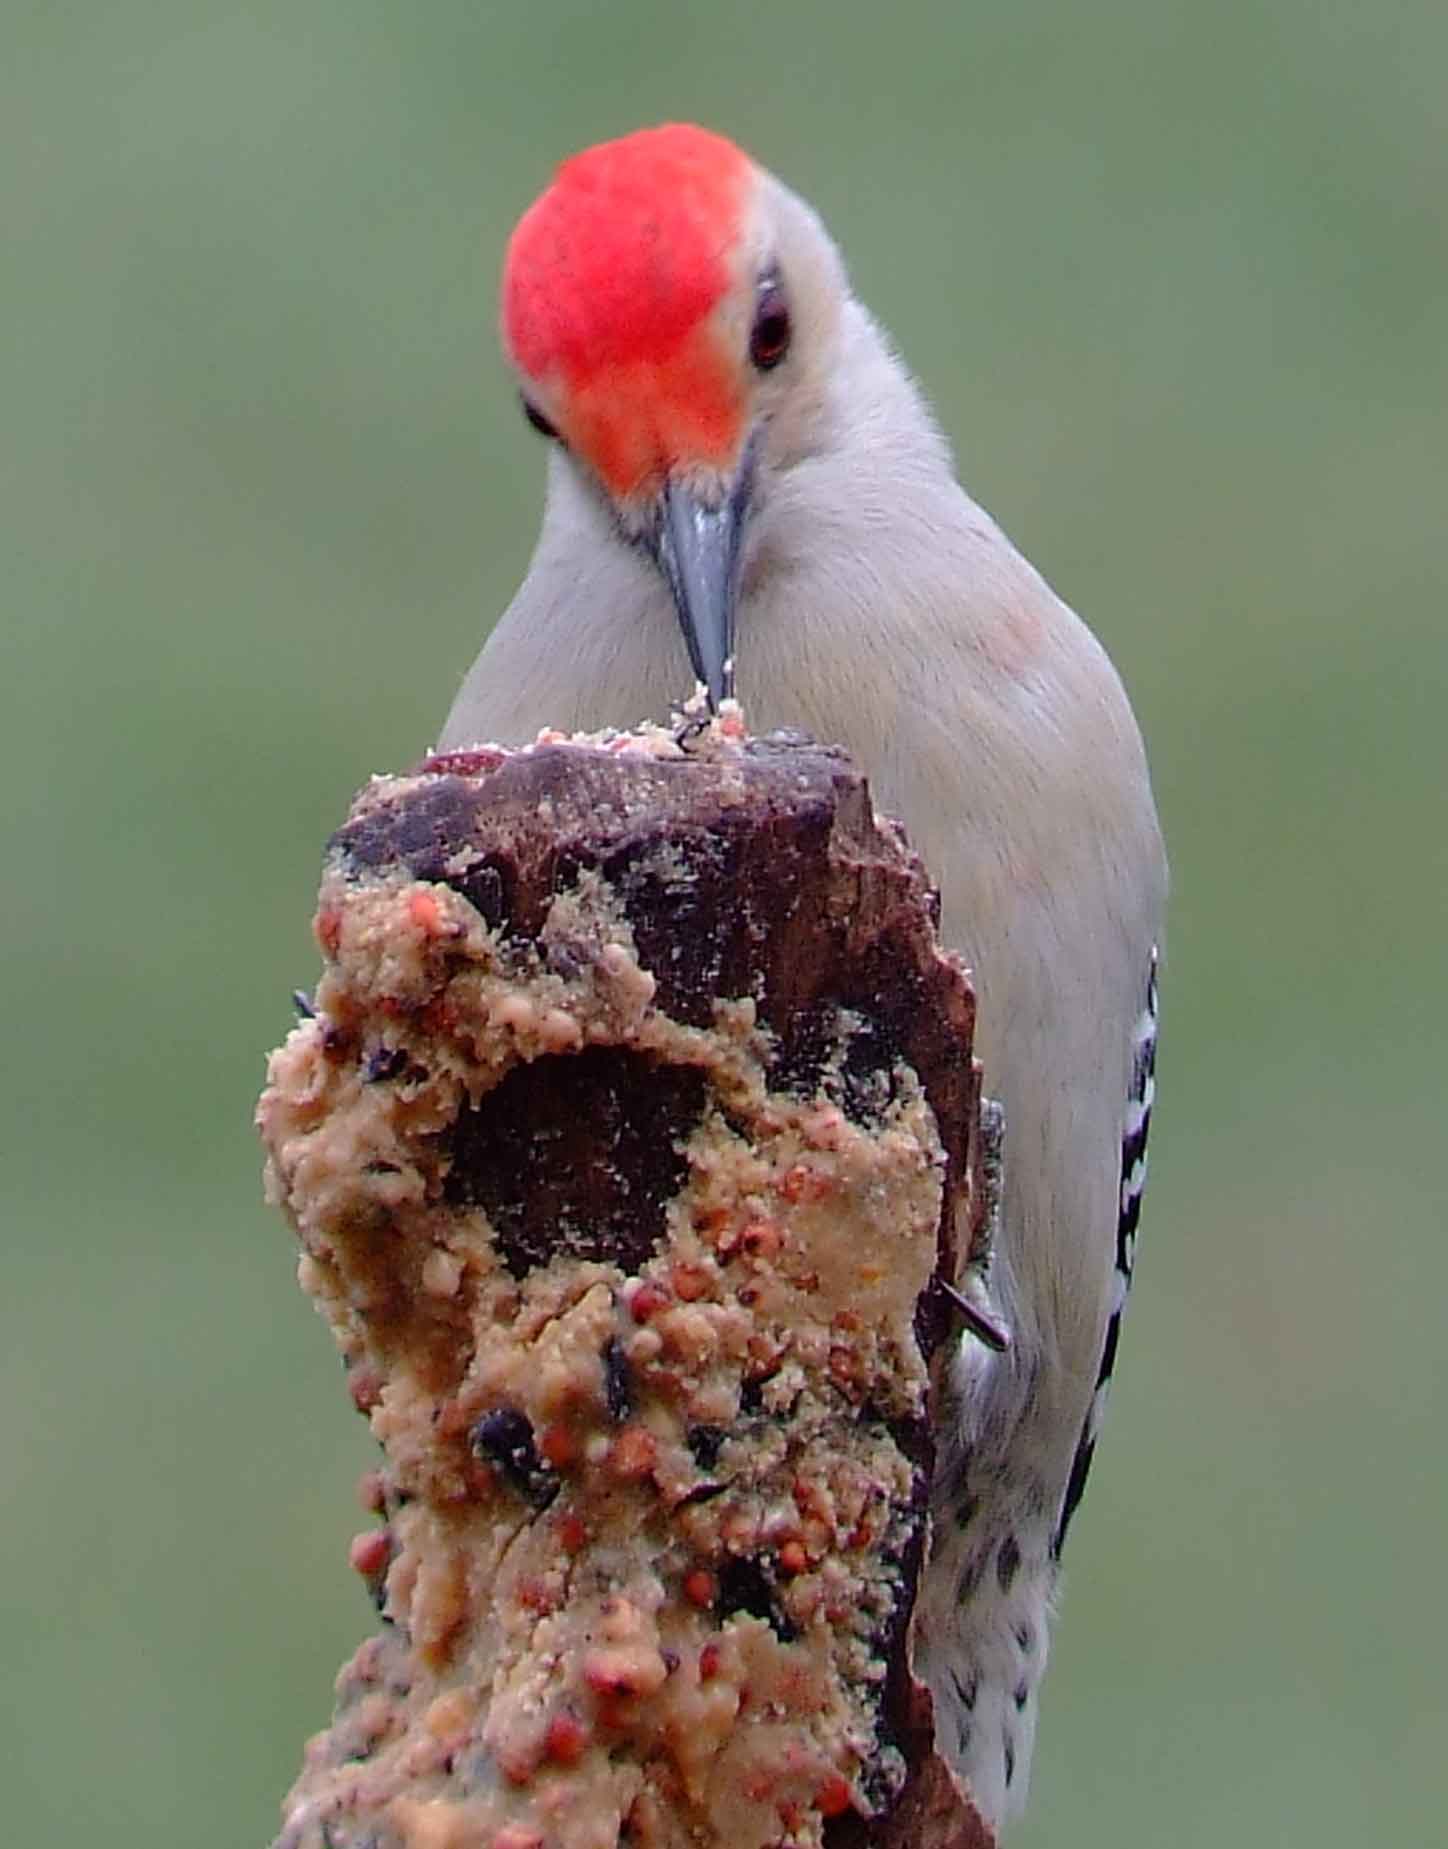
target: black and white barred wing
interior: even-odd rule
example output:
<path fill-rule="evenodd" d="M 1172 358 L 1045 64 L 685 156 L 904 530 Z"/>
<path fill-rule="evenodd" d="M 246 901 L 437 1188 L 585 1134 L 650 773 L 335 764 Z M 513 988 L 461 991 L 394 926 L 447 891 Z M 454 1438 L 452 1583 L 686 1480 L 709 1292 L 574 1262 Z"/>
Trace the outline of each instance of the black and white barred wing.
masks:
<path fill-rule="evenodd" d="M 1092 1401 L 1074 1458 L 1053 1543 L 1053 1552 L 1058 1558 L 1088 1477 L 1116 1359 L 1122 1321 L 1133 1273 L 1138 1225 L 1147 1169 L 1147 1143 L 1154 1096 L 1158 1016 L 1158 957 L 1153 950 L 1147 979 L 1145 1004 L 1137 1025 L 1131 1081 L 1123 1132 L 1113 1294 Z"/>

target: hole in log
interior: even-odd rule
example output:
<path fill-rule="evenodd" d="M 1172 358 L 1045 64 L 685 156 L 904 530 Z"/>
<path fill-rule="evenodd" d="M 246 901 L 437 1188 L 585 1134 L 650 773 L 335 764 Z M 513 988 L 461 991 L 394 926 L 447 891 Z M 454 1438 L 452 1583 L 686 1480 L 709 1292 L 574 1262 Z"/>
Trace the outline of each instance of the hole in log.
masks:
<path fill-rule="evenodd" d="M 721 1622 L 740 1612 L 764 1619 L 781 1642 L 793 1642 L 799 1638 L 799 1629 L 780 1609 L 773 1584 L 758 1559 L 730 1556 L 720 1566 L 717 1608 Z"/>
<path fill-rule="evenodd" d="M 644 1263 L 664 1232 L 665 1209 L 686 1182 L 688 1165 L 680 1148 L 699 1123 L 706 1104 L 706 1079 L 693 1068 L 659 1065 L 632 1051 L 597 1047 L 575 1055 L 546 1056 L 517 1068 L 455 1125 L 451 1138 L 451 1166 L 444 1193 L 450 1202 L 481 1207 L 495 1229 L 500 1254 L 516 1278 L 560 1253 L 615 1263 L 632 1273 Z"/>
<path fill-rule="evenodd" d="M 837 1105 L 852 1122 L 870 1129 L 880 1122 L 896 1095 L 892 1069 L 902 1052 L 891 1034 L 877 1022 L 834 998 L 825 998 L 792 1014 L 770 1069 L 771 1084 L 805 1097 L 821 1094 Z"/>

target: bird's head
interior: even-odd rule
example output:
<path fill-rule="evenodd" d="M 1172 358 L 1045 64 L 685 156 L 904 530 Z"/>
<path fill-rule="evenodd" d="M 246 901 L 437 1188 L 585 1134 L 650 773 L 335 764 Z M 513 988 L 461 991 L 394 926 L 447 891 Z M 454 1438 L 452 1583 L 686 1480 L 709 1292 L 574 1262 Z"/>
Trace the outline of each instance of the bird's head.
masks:
<path fill-rule="evenodd" d="M 838 342 L 844 282 L 836 250 L 813 213 L 730 141 L 697 127 L 670 124 L 596 146 L 569 159 L 520 222 L 508 247 L 502 290 L 502 333 L 530 423 L 556 442 L 611 511 L 622 537 L 648 552 L 668 583 L 696 674 L 715 705 L 731 693 L 735 617 L 749 530 L 776 474 L 807 454 L 817 437 Z"/>

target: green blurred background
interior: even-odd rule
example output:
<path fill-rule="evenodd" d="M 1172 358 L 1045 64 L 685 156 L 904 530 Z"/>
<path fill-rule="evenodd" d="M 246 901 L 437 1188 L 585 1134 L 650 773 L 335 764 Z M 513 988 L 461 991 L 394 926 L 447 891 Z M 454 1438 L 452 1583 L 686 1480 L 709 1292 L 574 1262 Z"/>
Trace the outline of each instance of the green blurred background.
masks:
<path fill-rule="evenodd" d="M 733 133 L 818 203 L 953 434 L 966 481 L 1098 629 L 1122 667 L 1147 733 L 1176 872 L 1161 1099 L 1140 1277 L 1109 1432 L 1072 1546 L 1030 1814 L 1015 1847 L 1432 1844 L 1446 1835 L 1444 1234 L 1446 490 L 1448 475 L 1448 11 L 1439 0 L 1026 0 L 1021 4 L 384 4 L 379 0 L 10 4 L 0 39 L 0 198 L 4 198 L 3 519 L 3 1280 L 0 1284 L 0 1782 L 15 1844 L 260 1845 L 369 1609 L 344 1560 L 367 1446 L 322 1330 L 293 1286 L 290 1235 L 262 1206 L 250 1110 L 292 986 L 315 975 L 307 925 L 322 842 L 365 773 L 414 759 L 528 557 L 543 467 L 493 350 L 494 277 L 508 228 L 565 150 L 658 118 L 697 117 Z"/>

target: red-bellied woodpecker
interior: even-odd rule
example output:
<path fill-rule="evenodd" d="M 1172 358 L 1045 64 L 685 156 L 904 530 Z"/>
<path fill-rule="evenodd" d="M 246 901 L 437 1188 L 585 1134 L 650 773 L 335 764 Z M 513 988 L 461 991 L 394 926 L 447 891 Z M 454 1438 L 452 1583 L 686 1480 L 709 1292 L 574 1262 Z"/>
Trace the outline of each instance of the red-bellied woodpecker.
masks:
<path fill-rule="evenodd" d="M 693 127 L 669 125 L 594 148 L 566 162 L 512 236 L 503 286 L 503 334 L 529 419 L 552 443 L 543 530 L 525 581 L 466 679 L 441 736 L 441 748 L 664 717 L 694 673 L 716 702 L 737 687 L 753 727 L 797 726 L 850 750 L 941 884 L 943 933 L 976 972 L 980 1055 L 1005 1115 L 1003 1206 L 989 1289 L 1012 1342 L 1002 1354 L 964 1336 L 954 1372 L 954 1429 L 942 1434 L 934 1493 L 935 1540 L 916 1619 L 921 1666 L 936 1695 L 940 1740 L 993 1823 L 1017 1811 L 1026 1785 L 1061 1542 L 1084 1483 L 1129 1282 L 1152 1091 L 1156 957 L 1166 873 L 1142 744 L 1119 679 L 1095 639 L 955 481 L 948 448 L 913 382 L 848 286 L 838 253 L 812 209 L 725 139 Z"/>

